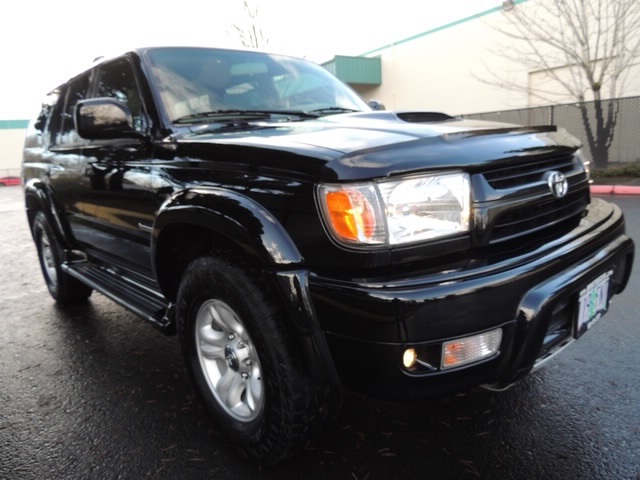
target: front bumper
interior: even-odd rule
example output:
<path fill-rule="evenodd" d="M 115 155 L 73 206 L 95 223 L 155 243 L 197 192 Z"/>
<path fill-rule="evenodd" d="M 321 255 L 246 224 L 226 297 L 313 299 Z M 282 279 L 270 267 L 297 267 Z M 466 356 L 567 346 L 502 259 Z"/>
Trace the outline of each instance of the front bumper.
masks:
<path fill-rule="evenodd" d="M 569 234 L 532 252 L 489 265 L 476 261 L 476 266 L 459 271 L 393 281 L 360 280 L 345 281 L 312 274 L 298 276 L 298 301 L 307 305 L 298 313 L 299 325 L 315 350 L 323 360 L 324 368 L 334 368 L 342 383 L 349 388 L 374 396 L 393 399 L 415 399 L 444 394 L 483 384 L 506 386 L 526 374 L 537 364 L 571 342 L 580 291 L 598 276 L 610 271 L 609 298 L 623 290 L 629 278 L 634 252 L 634 242 L 624 234 L 624 220 L 619 208 L 596 198 L 589 208 L 588 214 L 577 228 Z M 444 370 L 438 368 L 442 344 L 446 341 L 496 329 L 502 328 L 502 340 L 497 354 L 475 364 Z M 406 369 L 402 364 L 402 354 L 408 348 L 414 348 L 428 359 L 433 359 L 434 370 Z M 324 336 L 313 329 L 316 322 Z M 321 351 L 328 346 L 328 353 Z"/>

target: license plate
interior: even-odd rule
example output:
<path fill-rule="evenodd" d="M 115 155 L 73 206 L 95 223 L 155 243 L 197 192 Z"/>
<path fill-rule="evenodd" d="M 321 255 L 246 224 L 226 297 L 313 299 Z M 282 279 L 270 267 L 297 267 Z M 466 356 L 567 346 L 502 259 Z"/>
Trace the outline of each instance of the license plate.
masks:
<path fill-rule="evenodd" d="M 613 271 L 609 271 L 604 273 L 588 284 L 585 288 L 580 291 L 579 298 L 579 306 L 575 332 L 575 337 L 578 338 L 598 320 L 608 310 L 609 296 L 609 284 Z"/>

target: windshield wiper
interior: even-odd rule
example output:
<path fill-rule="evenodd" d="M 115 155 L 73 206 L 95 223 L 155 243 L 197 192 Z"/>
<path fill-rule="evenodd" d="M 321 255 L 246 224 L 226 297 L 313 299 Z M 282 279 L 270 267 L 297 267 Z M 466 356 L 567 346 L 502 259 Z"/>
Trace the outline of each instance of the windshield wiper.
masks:
<path fill-rule="evenodd" d="M 181 124 L 199 122 L 210 120 L 217 122 L 226 123 L 236 121 L 260 120 L 277 116 L 284 116 L 288 117 L 295 116 L 302 118 L 318 118 L 317 114 L 300 111 L 276 110 L 250 110 L 229 109 L 225 110 L 218 110 L 205 112 L 201 112 L 184 116 L 174 120 L 174 123 Z"/>
<path fill-rule="evenodd" d="M 261 119 L 268 118 L 269 115 L 261 112 L 240 110 L 217 110 L 213 111 L 200 112 L 184 116 L 174 120 L 174 123 L 192 123 L 209 119 L 216 121 L 228 122 L 235 120 Z"/>
<path fill-rule="evenodd" d="M 353 109 L 334 106 L 330 107 L 327 107 L 315 109 L 305 112 L 308 114 L 320 116 L 327 114 L 347 113 L 351 113 L 360 112 L 360 110 Z"/>

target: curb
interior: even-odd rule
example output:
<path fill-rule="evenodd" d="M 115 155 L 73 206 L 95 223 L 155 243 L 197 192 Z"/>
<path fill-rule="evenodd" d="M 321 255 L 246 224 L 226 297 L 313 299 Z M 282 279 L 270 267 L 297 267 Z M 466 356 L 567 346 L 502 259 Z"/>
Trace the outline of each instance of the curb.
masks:
<path fill-rule="evenodd" d="M 640 195 L 640 186 L 618 185 L 591 185 L 590 190 L 592 194 L 598 194 L 621 195 Z"/>

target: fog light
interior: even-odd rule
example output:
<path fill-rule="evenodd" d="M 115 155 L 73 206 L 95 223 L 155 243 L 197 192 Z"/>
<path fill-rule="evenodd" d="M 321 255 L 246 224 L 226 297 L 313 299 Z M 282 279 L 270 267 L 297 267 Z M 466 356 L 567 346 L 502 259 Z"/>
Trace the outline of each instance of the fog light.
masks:
<path fill-rule="evenodd" d="M 406 350 L 405 351 L 403 355 L 403 364 L 405 368 L 410 368 L 414 366 L 416 362 L 417 358 L 417 353 L 415 349 L 411 348 L 410 348 Z"/>
<path fill-rule="evenodd" d="M 491 331 L 476 335 L 443 343 L 442 354 L 441 369 L 457 367 L 484 359 L 492 356 L 497 353 L 502 339 L 502 329 L 498 329 Z"/>

